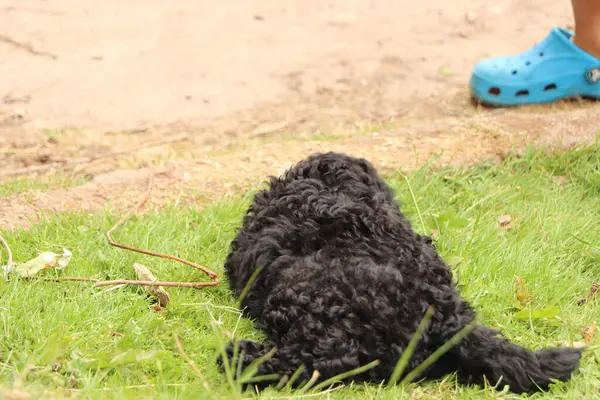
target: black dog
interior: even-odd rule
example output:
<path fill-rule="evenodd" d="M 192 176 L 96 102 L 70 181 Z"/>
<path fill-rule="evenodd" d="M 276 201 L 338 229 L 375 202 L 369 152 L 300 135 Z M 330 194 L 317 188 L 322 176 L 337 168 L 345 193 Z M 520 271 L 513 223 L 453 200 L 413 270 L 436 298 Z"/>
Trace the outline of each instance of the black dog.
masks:
<path fill-rule="evenodd" d="M 417 235 L 401 212 L 391 190 L 368 161 L 334 153 L 313 155 L 297 164 L 282 177 L 271 179 L 269 188 L 257 194 L 232 245 L 225 266 L 227 277 L 237 296 L 241 294 L 256 270 L 260 268 L 242 301 L 246 315 L 254 319 L 268 337 L 265 344 L 248 341 L 238 343 L 244 367 L 276 347 L 274 355 L 260 366 L 258 375 L 274 374 L 291 376 L 300 366 L 304 367 L 298 383 L 311 377 L 313 371 L 318 369 L 321 381 L 379 359 L 379 365 L 349 379 L 356 381 L 384 381 L 389 379 L 398 361 L 430 305 L 435 311 L 404 371 L 411 371 L 476 317 L 474 311 L 457 293 L 449 267 L 436 252 L 429 239 Z M 567 381 L 580 362 L 581 350 L 573 348 L 556 348 L 531 351 L 503 339 L 498 332 L 479 325 L 418 378 L 437 378 L 456 370 L 460 382 L 508 385 L 513 392 L 519 393 L 547 389 L 552 380 Z M 231 343 L 227 352 L 231 360 L 234 351 Z M 276 381 L 261 382 L 261 387 L 272 384 Z"/>

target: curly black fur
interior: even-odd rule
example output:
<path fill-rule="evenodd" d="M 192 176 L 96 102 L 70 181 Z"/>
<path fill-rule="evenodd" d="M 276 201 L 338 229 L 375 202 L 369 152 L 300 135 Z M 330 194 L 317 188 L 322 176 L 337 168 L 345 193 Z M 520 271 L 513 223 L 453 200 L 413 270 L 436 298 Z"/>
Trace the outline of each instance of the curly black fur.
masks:
<path fill-rule="evenodd" d="M 302 365 L 306 368 L 298 382 L 309 379 L 313 370 L 318 370 L 322 381 L 376 360 L 381 362 L 378 366 L 349 379 L 356 381 L 383 381 L 388 379 L 429 306 L 433 305 L 435 312 L 406 368 L 407 372 L 415 368 L 438 348 L 475 318 L 474 310 L 457 293 L 449 267 L 436 252 L 429 238 L 417 235 L 402 213 L 392 191 L 368 161 L 336 153 L 313 155 L 297 164 L 280 178 L 272 178 L 268 189 L 257 194 L 232 245 L 225 266 L 229 282 L 236 295 L 240 295 L 257 268 L 262 268 L 242 301 L 245 314 L 254 319 L 267 336 L 267 343 L 244 341 L 238 342 L 245 366 L 276 347 L 275 355 L 259 367 L 258 375 L 276 374 L 290 376 Z M 479 325 L 419 378 L 435 378 L 456 371 L 461 382 L 480 384 L 484 382 L 509 386 L 511 391 L 519 393 L 547 389 L 552 380 L 567 381 L 580 362 L 581 350 L 573 348 L 558 348 L 530 351 L 501 337 L 498 332 Z M 233 343 L 228 348 L 228 357 L 233 355 Z M 265 381 L 262 387 L 277 381 Z"/>

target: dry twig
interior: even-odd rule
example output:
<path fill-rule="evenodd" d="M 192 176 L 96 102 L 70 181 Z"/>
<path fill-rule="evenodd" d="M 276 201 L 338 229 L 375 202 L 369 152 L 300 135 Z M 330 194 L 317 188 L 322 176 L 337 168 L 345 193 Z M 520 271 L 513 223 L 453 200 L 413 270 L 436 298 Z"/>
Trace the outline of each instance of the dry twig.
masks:
<path fill-rule="evenodd" d="M 13 263 L 12 254 L 11 250 L 8 244 L 2 236 L 0 234 L 0 242 L 3 246 L 6 249 L 8 258 L 7 265 L 9 268 L 11 267 Z"/>
<path fill-rule="evenodd" d="M 25 51 L 33 55 L 38 56 L 46 57 L 54 60 L 58 59 L 56 55 L 45 51 L 37 50 L 30 44 L 18 41 L 11 37 L 0 33 L 0 41 L 13 46 L 14 47 Z"/>
<path fill-rule="evenodd" d="M 48 164 L 34 166 L 12 170 L 0 171 L 0 176 L 11 176 L 22 175 L 37 172 L 44 172 L 55 168 L 61 166 L 65 167 L 91 163 L 100 159 L 111 158 L 121 155 L 134 153 L 145 149 L 173 143 L 185 140 L 188 138 L 187 133 L 164 140 L 155 142 L 151 142 L 141 146 L 130 149 L 107 152 L 99 154 L 95 156 L 80 158 L 55 161 Z"/>
<path fill-rule="evenodd" d="M 126 284 L 144 286 L 163 286 L 176 287 L 193 288 L 197 289 L 209 286 L 217 286 L 219 283 L 218 274 L 203 266 L 173 255 L 164 254 L 141 249 L 114 241 L 111 234 L 134 212 L 140 209 L 145 203 L 150 196 L 153 180 L 152 174 L 148 181 L 146 193 L 137 205 L 133 207 L 122 217 L 116 223 L 106 234 L 108 242 L 113 246 L 151 256 L 177 261 L 195 268 L 201 270 L 211 278 L 214 282 L 162 282 L 150 281 L 128 280 L 118 280 L 98 282 L 93 286 L 96 287 Z"/>
<path fill-rule="evenodd" d="M 117 285 L 122 285 L 126 284 L 130 285 L 145 286 L 170 287 L 191 288 L 198 289 L 203 287 L 212 286 L 217 286 L 219 282 L 173 282 L 149 281 L 131 280 L 124 279 L 120 280 L 102 281 L 96 283 L 93 287 L 99 287 Z"/>
<path fill-rule="evenodd" d="M 37 278 L 38 280 L 49 281 L 59 282 L 66 281 L 76 281 L 93 282 L 97 282 L 100 280 L 96 278 L 82 277 L 59 277 L 57 278 Z"/>
<path fill-rule="evenodd" d="M 183 358 L 184 358 L 201 381 L 205 389 L 208 391 L 210 390 L 208 383 L 204 377 L 201 371 L 195 364 L 185 351 L 179 339 L 175 334 L 174 337 L 178 349 Z"/>

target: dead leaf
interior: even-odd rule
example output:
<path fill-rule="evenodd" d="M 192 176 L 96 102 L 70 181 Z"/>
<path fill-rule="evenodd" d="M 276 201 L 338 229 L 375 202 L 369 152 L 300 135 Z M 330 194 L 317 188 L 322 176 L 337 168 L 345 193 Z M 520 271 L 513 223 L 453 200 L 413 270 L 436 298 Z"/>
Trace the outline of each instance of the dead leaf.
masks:
<path fill-rule="evenodd" d="M 439 230 L 432 230 L 430 235 L 433 240 L 436 240 L 439 236 Z"/>
<path fill-rule="evenodd" d="M 147 290 L 149 294 L 157 298 L 159 307 L 165 307 L 169 304 L 170 300 L 170 296 L 166 290 L 162 287 L 152 286 L 146 286 Z M 147 267 L 143 265 L 138 263 L 134 263 L 133 267 L 137 274 L 139 280 L 146 281 L 150 281 L 154 282 L 158 280 L 150 271 Z"/>
<path fill-rule="evenodd" d="M 79 382 L 77 378 L 77 377 L 79 374 L 77 371 L 73 370 L 72 370 L 70 375 L 69 382 L 71 388 L 76 388 L 79 386 Z"/>
<path fill-rule="evenodd" d="M 501 229 L 508 230 L 513 228 L 512 222 L 512 218 L 509 214 L 505 214 L 498 217 L 497 221 Z"/>
<path fill-rule="evenodd" d="M 26 263 L 20 264 L 13 263 L 13 266 L 2 266 L 5 278 L 11 274 L 15 274 L 22 278 L 27 278 L 35 276 L 38 273 L 43 270 L 51 268 L 62 270 L 67 266 L 73 254 L 68 250 L 63 248 L 63 254 L 58 254 L 51 252 L 46 252 L 42 253 L 35 258 L 28 261 Z"/>
<path fill-rule="evenodd" d="M 62 363 L 61 360 L 58 360 L 54 362 L 51 367 L 52 372 L 58 372 L 60 371 L 62 367 Z"/>
<path fill-rule="evenodd" d="M 600 291 L 600 283 L 594 283 L 591 288 L 587 295 L 583 298 L 579 299 L 577 303 L 580 305 L 586 304 L 588 301 L 592 300 L 597 296 Z"/>
<path fill-rule="evenodd" d="M 515 284 L 515 292 L 517 299 L 521 304 L 525 304 L 529 302 L 530 302 L 530 295 L 528 292 L 527 293 L 525 279 L 520 276 L 516 276 L 515 279 L 516 283 Z"/>
<path fill-rule="evenodd" d="M 593 341 L 594 338 L 596 333 L 596 321 L 594 321 L 591 325 L 583 329 L 581 333 L 583 337 L 584 343 L 588 344 Z"/>
<path fill-rule="evenodd" d="M 562 176 L 552 176 L 552 178 L 559 186 L 563 186 L 567 184 L 568 183 L 568 179 L 566 177 Z"/>

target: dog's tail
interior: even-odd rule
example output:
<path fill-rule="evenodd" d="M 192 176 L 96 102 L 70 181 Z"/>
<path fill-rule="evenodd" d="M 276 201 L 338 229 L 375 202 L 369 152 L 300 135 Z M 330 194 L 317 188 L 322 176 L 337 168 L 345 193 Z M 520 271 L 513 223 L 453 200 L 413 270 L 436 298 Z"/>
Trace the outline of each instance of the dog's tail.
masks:
<path fill-rule="evenodd" d="M 568 347 L 562 348 L 549 348 L 536 351 L 530 351 L 501 337 L 499 332 L 478 325 L 474 330 L 455 346 L 450 352 L 458 359 L 458 376 L 460 381 L 468 383 L 483 384 L 485 379 L 489 385 L 501 387 L 508 385 L 511 391 L 517 393 L 525 393 L 548 389 L 553 380 L 566 381 L 570 378 L 573 371 L 578 368 L 582 353 L 581 349 Z"/>

